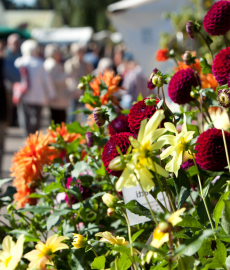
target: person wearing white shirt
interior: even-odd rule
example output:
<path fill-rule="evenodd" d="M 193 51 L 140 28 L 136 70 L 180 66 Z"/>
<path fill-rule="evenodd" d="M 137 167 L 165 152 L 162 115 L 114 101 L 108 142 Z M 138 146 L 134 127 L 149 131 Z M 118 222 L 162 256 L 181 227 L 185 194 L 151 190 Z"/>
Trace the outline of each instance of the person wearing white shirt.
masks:
<path fill-rule="evenodd" d="M 28 75 L 28 85 L 27 90 L 24 94 L 21 99 L 20 108 L 20 113 L 21 123 L 25 128 L 27 135 L 31 133 L 35 133 L 40 127 L 42 107 L 49 104 L 50 100 L 54 100 L 56 95 L 55 91 L 54 86 L 49 76 L 45 70 L 43 66 L 43 61 L 38 56 L 38 43 L 33 40 L 26 40 L 21 46 L 22 57 L 17 58 L 14 65 L 18 68 L 25 67 Z"/>

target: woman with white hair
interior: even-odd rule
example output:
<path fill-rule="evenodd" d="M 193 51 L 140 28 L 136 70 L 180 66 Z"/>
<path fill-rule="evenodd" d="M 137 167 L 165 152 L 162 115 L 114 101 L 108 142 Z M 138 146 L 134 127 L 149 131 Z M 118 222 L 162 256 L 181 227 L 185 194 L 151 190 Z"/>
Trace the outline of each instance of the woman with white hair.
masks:
<path fill-rule="evenodd" d="M 66 83 L 67 76 L 64 71 L 64 69 L 61 63 L 61 53 L 57 44 L 48 44 L 45 48 L 45 52 L 44 50 L 46 61 L 45 59 L 44 66 L 45 70 L 48 72 L 55 88 L 56 93 L 56 97 L 55 101 L 51 101 L 50 103 L 51 115 L 52 120 L 54 120 L 55 124 L 59 124 L 66 121 L 66 111 L 68 107 L 69 103 L 69 94 Z"/>
<path fill-rule="evenodd" d="M 35 133 L 40 128 L 41 116 L 42 107 L 48 104 L 51 99 L 52 101 L 55 97 L 55 90 L 51 80 L 50 79 L 43 66 L 43 61 L 37 56 L 39 55 L 38 48 L 38 43 L 34 40 L 26 40 L 21 46 L 22 57 L 17 58 L 15 62 L 15 66 L 20 69 L 21 68 L 25 68 L 27 72 L 28 80 L 28 86 L 26 91 L 23 95 L 21 99 L 19 121 L 24 125 L 27 135 L 31 133 Z"/>

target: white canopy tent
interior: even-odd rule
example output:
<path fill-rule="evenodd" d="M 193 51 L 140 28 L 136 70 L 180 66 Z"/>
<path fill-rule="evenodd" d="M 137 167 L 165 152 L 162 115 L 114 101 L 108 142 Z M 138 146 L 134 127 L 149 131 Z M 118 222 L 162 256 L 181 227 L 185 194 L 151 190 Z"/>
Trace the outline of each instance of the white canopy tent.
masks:
<path fill-rule="evenodd" d="M 66 27 L 62 28 L 53 28 L 47 29 L 35 28 L 31 33 L 32 37 L 42 44 L 53 43 L 65 44 L 69 44 L 73 42 L 76 42 L 84 44 L 88 42 L 91 38 L 93 34 L 93 30 L 91 27 L 87 27 L 71 28 Z"/>
<path fill-rule="evenodd" d="M 159 43 L 160 33 L 164 31 L 167 32 L 173 31 L 169 20 L 162 19 L 162 13 L 165 12 L 176 11 L 183 5 L 189 4 L 189 0 L 123 0 L 108 6 L 108 16 L 117 30 L 121 33 L 125 43 L 133 54 L 136 60 L 143 68 L 144 73 L 147 77 L 155 67 L 161 70 L 165 73 L 172 67 L 173 63 L 169 64 L 169 62 L 156 62 L 155 57 L 156 52 L 159 48 Z"/>

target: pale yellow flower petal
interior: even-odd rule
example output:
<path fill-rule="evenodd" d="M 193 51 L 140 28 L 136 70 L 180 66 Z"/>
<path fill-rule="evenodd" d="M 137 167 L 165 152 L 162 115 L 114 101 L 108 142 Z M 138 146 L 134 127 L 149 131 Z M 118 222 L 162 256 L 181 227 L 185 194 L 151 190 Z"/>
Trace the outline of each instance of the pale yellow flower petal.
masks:
<path fill-rule="evenodd" d="M 138 140 L 134 139 L 131 135 L 129 138 L 130 144 L 131 142 L 132 147 L 137 149 L 140 148 L 140 144 Z"/>
<path fill-rule="evenodd" d="M 59 235 L 55 234 L 51 236 L 50 236 L 47 240 L 45 245 L 48 246 L 52 245 L 52 243 L 59 237 L 57 236 Z M 42 244 L 44 245 L 43 242 Z"/>
<path fill-rule="evenodd" d="M 173 146 L 171 146 L 167 148 L 160 154 L 161 161 L 162 160 L 166 158 L 167 158 L 170 154 L 171 156 L 174 151 L 175 147 Z"/>
<path fill-rule="evenodd" d="M 142 141 L 144 137 L 145 127 L 148 119 L 147 118 L 141 121 L 141 123 L 140 128 L 138 134 L 138 141 L 141 142 Z"/>
<path fill-rule="evenodd" d="M 165 146 L 166 145 L 168 144 L 174 146 L 176 142 L 176 137 L 173 135 L 165 135 L 161 136 L 158 140 L 159 141 L 164 141 Z"/>
<path fill-rule="evenodd" d="M 159 142 L 154 142 L 156 143 L 152 144 L 150 148 L 152 152 L 153 151 L 159 149 L 161 149 L 164 145 L 164 141 L 157 141 Z"/>
<path fill-rule="evenodd" d="M 168 122 L 164 123 L 164 125 L 167 130 L 176 134 L 178 134 L 178 132 L 176 128 L 172 123 Z"/>
<path fill-rule="evenodd" d="M 121 191 L 123 187 L 127 186 L 126 185 L 126 182 L 132 181 L 133 177 L 132 175 L 134 171 L 134 167 L 135 167 L 133 163 L 131 162 L 129 162 L 126 166 L 116 184 L 116 190 Z"/>
<path fill-rule="evenodd" d="M 166 132 L 168 131 L 164 128 L 160 128 L 156 130 L 155 130 L 151 139 L 151 142 L 153 142 L 161 136 Z"/>
<path fill-rule="evenodd" d="M 185 113 L 184 116 L 183 123 L 184 121 L 182 128 L 182 132 L 185 133 L 187 132 L 186 117 Z"/>
<path fill-rule="evenodd" d="M 143 189 L 148 192 L 152 189 L 155 185 L 152 179 L 153 177 L 153 176 L 148 169 L 147 169 L 143 167 L 144 168 L 138 169 L 136 173 L 137 173 L 139 179 L 140 179 Z"/>
<path fill-rule="evenodd" d="M 161 122 L 165 117 L 164 112 L 163 110 L 157 110 L 154 114 L 150 119 L 147 124 L 145 128 L 144 136 L 142 144 L 143 143 L 150 141 L 150 143 L 153 136 L 154 132 L 158 127 Z"/>
<path fill-rule="evenodd" d="M 187 208 L 182 208 L 180 209 L 175 212 L 168 218 L 168 222 L 169 222 L 174 226 L 176 225 L 183 220 L 180 216 L 186 209 Z"/>
<path fill-rule="evenodd" d="M 6 252 L 10 254 L 11 249 L 15 246 L 15 244 L 11 236 L 7 235 L 3 240 L 2 245 L 2 249 Z"/>
<path fill-rule="evenodd" d="M 168 178 L 169 176 L 168 172 L 164 169 L 158 164 L 155 162 L 154 161 L 154 166 L 156 170 L 156 171 L 158 174 L 163 176 L 164 177 Z"/>
<path fill-rule="evenodd" d="M 63 243 L 59 243 L 58 245 L 52 248 L 52 251 L 53 253 L 59 250 L 68 249 L 69 249 L 68 245 Z"/>
<path fill-rule="evenodd" d="M 190 142 L 188 141 L 192 140 L 193 136 L 195 132 L 196 131 L 191 131 L 187 132 L 184 136 L 184 140 L 187 142 Z"/>

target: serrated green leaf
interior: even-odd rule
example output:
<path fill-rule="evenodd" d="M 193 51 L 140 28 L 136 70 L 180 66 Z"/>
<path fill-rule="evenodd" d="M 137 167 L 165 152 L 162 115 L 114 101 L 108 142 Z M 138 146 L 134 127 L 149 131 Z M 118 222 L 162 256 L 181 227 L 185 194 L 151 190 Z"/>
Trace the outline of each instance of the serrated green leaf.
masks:
<path fill-rule="evenodd" d="M 195 218 L 191 216 L 187 215 L 183 215 L 182 217 L 182 221 L 181 222 L 177 224 L 177 226 L 186 227 L 201 228 L 201 229 L 204 228 L 202 224 L 201 226 L 201 223 Z"/>
<path fill-rule="evenodd" d="M 55 225 L 58 221 L 60 217 L 55 215 L 50 215 L 47 220 L 46 223 L 48 232 L 50 230 L 51 228 L 51 227 Z"/>
<path fill-rule="evenodd" d="M 100 270 L 105 268 L 105 263 L 106 259 L 105 256 L 98 256 L 100 257 L 96 257 L 91 265 L 91 269 L 98 269 Z"/>
<path fill-rule="evenodd" d="M 178 262 L 178 270 L 189 270 L 193 268 L 193 263 L 194 265 L 195 258 L 191 256 L 180 256 Z"/>
<path fill-rule="evenodd" d="M 118 259 L 117 265 L 118 269 L 121 270 L 126 270 L 132 265 L 132 261 L 128 258 L 130 258 L 128 255 L 124 254 Z"/>
<path fill-rule="evenodd" d="M 24 208 L 16 210 L 19 212 L 24 212 L 28 211 L 35 214 L 46 214 L 50 212 L 52 209 L 53 211 L 53 208 L 49 206 L 41 206 L 43 205 L 32 206 L 28 205 L 30 206 L 27 206 Z"/>
<path fill-rule="evenodd" d="M 226 201 L 230 193 L 230 191 L 229 191 L 224 194 L 222 194 L 222 195 L 217 203 L 213 212 L 213 216 L 215 221 L 215 225 L 216 229 L 217 229 L 220 218 L 222 214 L 222 210 L 223 210 L 225 204 L 224 201 L 225 199 Z"/>
<path fill-rule="evenodd" d="M 222 227 L 226 233 L 226 234 L 230 236 L 230 201 L 224 200 L 223 199 L 224 205 L 222 212 L 221 219 L 221 223 Z"/>
<path fill-rule="evenodd" d="M 96 174 L 103 176 L 107 175 L 106 174 L 106 170 L 104 166 L 103 166 L 95 172 L 98 173 Z"/>
<path fill-rule="evenodd" d="M 47 186 L 42 190 L 46 193 L 51 193 L 49 192 L 59 190 L 59 192 L 63 192 L 64 190 L 63 185 L 62 187 L 61 183 L 52 182 L 50 185 Z"/>
<path fill-rule="evenodd" d="M 87 129 L 86 127 L 82 127 L 79 122 L 75 121 L 75 122 L 66 125 L 67 129 L 68 132 L 71 133 L 77 133 L 83 135 L 85 135 L 86 131 L 87 133 Z"/>
<path fill-rule="evenodd" d="M 71 173 L 72 177 L 76 179 L 79 177 L 80 173 L 84 172 L 88 168 L 88 164 L 84 161 L 79 161 L 81 162 L 77 162 L 74 166 L 74 170 Z"/>

